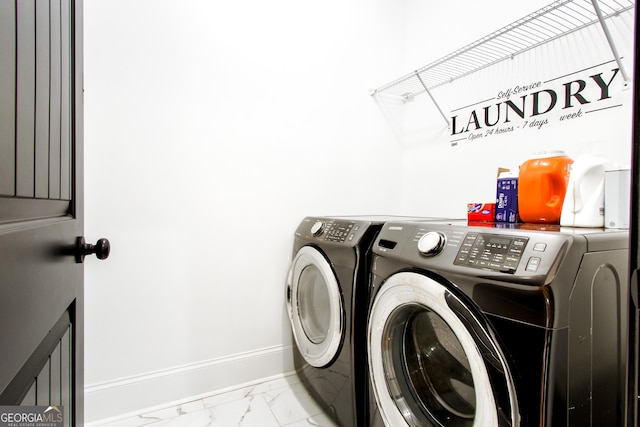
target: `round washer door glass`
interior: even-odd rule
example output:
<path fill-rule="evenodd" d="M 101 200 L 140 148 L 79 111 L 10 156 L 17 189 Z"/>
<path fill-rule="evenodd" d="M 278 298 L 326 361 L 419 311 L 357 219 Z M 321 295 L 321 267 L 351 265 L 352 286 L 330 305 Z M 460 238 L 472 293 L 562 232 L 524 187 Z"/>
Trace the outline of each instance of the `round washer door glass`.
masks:
<path fill-rule="evenodd" d="M 343 337 L 343 308 L 341 294 L 338 282 L 329 263 L 320 251 L 310 246 L 305 246 L 298 251 L 289 270 L 288 287 L 288 308 L 295 341 L 298 349 L 306 361 L 311 365 L 317 367 L 324 367 L 333 360 L 341 344 Z"/>
<path fill-rule="evenodd" d="M 396 426 L 487 426 L 518 425 L 519 419 L 513 384 L 506 362 L 491 333 L 467 306 L 443 285 L 428 277 L 417 273 L 398 273 L 387 280 L 376 297 L 369 317 L 369 353 L 370 373 L 378 406 L 386 424 Z"/>

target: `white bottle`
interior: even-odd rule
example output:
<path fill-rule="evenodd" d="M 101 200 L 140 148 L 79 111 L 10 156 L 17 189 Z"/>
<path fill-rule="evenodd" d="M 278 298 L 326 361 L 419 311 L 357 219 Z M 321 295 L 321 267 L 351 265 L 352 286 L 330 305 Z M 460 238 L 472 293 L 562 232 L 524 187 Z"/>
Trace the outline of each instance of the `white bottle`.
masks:
<path fill-rule="evenodd" d="M 581 155 L 570 167 L 570 177 L 563 205 L 560 222 L 561 226 L 582 227 L 604 227 L 604 190 L 605 170 L 611 167 L 611 162 L 603 156 L 595 155 Z"/>

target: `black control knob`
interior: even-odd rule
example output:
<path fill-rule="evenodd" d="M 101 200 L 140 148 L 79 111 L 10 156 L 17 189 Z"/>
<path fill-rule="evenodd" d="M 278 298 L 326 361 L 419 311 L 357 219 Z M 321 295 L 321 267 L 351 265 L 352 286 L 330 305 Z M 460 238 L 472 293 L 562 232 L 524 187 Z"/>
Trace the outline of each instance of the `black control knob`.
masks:
<path fill-rule="evenodd" d="M 429 256 L 437 255 L 444 247 L 446 242 L 446 237 L 441 233 L 432 231 L 424 234 L 420 239 L 417 247 L 419 252 L 424 255 Z"/>
<path fill-rule="evenodd" d="M 75 257 L 77 263 L 83 263 L 86 255 L 95 254 L 98 259 L 103 260 L 109 257 L 110 251 L 110 243 L 108 239 L 102 238 L 97 241 L 95 245 L 91 244 L 87 244 L 84 237 L 78 237 L 76 241 L 76 246 Z"/>

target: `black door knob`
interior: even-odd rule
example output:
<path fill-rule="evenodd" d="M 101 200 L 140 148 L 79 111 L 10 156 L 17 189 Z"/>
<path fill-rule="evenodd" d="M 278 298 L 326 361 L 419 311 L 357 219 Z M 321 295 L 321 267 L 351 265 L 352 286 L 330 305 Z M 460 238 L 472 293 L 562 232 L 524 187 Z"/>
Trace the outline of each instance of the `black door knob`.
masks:
<path fill-rule="evenodd" d="M 110 251 L 110 243 L 108 239 L 102 238 L 97 241 L 95 245 L 91 244 L 87 244 L 84 237 L 78 237 L 76 241 L 76 248 L 75 257 L 77 263 L 83 263 L 85 256 L 88 255 L 95 254 L 98 259 L 103 260 L 109 257 Z"/>

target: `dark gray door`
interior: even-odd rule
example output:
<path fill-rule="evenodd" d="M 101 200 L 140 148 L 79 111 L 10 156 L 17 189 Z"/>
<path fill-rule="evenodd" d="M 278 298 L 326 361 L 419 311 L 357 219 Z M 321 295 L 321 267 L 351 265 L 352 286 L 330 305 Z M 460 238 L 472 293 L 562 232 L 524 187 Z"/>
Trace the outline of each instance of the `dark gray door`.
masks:
<path fill-rule="evenodd" d="M 0 0 L 0 349 L 0 405 L 63 405 L 66 425 L 83 425 L 83 265 L 74 259 L 74 245 L 83 232 L 82 101 L 82 0 Z"/>

